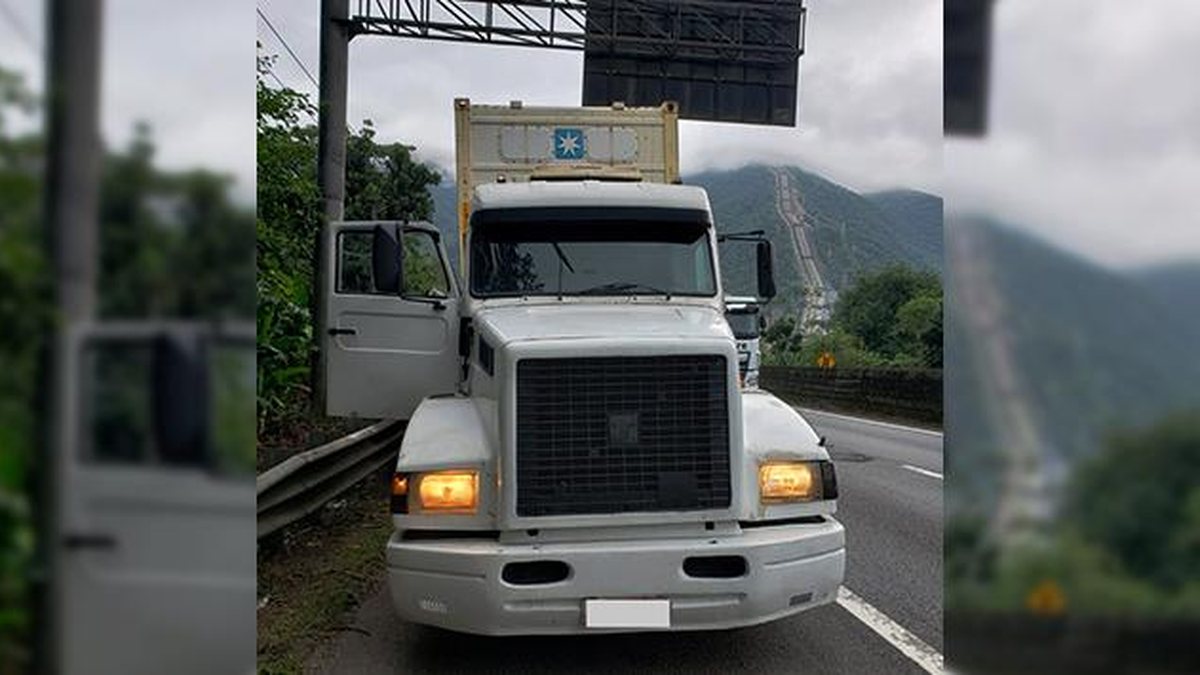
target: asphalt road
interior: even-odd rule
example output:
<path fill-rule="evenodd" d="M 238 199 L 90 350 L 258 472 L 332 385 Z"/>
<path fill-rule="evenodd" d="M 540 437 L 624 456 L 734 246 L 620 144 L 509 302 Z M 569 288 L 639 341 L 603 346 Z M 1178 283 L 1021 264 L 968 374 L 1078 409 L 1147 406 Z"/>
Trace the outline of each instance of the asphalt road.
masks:
<path fill-rule="evenodd" d="M 913 649 L 913 636 L 939 654 L 942 649 L 942 436 L 938 434 L 813 411 L 802 411 L 819 433 L 827 436 L 838 473 L 840 493 L 838 518 L 847 526 L 848 561 L 845 587 L 861 600 L 829 605 L 762 626 L 723 632 L 512 638 L 488 638 L 456 634 L 403 623 L 392 614 L 386 586 L 382 585 L 361 606 L 347 630 L 308 666 L 317 673 L 397 673 L 628 672 L 698 673 L 759 672 L 860 673 L 923 673 Z"/>

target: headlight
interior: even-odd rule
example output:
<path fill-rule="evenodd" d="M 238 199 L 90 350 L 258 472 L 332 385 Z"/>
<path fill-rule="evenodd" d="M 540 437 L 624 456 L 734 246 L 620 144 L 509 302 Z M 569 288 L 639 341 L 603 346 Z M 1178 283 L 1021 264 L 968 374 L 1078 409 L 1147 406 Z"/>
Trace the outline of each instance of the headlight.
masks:
<path fill-rule="evenodd" d="M 834 499 L 837 495 L 836 480 L 832 463 L 825 461 L 768 461 L 759 465 L 759 479 L 760 501 L 764 503 L 779 503 L 804 502 L 825 499 Z"/>
<path fill-rule="evenodd" d="M 448 470 L 435 472 L 415 474 L 417 503 L 421 512 L 438 513 L 473 514 L 477 510 L 479 489 L 479 472 L 475 470 Z"/>

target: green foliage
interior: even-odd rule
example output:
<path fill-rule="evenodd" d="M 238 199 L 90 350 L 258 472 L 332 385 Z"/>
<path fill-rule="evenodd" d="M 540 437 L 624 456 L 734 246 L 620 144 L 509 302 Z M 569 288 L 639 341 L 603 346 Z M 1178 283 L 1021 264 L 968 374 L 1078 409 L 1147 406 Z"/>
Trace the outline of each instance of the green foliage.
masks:
<path fill-rule="evenodd" d="M 51 316 L 47 310 L 50 288 L 45 283 L 46 262 L 41 250 L 40 211 L 41 168 L 44 156 L 42 139 L 35 135 L 14 136 L 9 133 L 9 117 L 14 113 L 27 114 L 36 111 L 36 101 L 18 75 L 0 69 L 0 290 L 0 373 L 0 671 L 26 659 L 23 647 L 29 626 L 26 598 L 28 567 L 33 552 L 33 534 L 27 490 L 35 429 L 32 411 L 35 394 L 37 357 Z"/>
<path fill-rule="evenodd" d="M 928 334 L 941 331 L 941 306 L 942 294 L 940 281 L 935 273 L 915 270 L 901 263 L 859 277 L 852 286 L 840 294 L 833 319 L 834 326 L 861 339 L 865 348 L 889 360 L 912 361 L 927 366 L 940 361 L 940 339 L 935 353 L 928 354 Z"/>
<path fill-rule="evenodd" d="M 415 148 L 399 143 L 381 145 L 376 142 L 376 133 L 371 120 L 364 120 L 360 131 L 348 138 L 346 174 L 347 186 L 346 220 L 374 220 L 389 219 L 412 220 L 429 220 L 433 213 L 433 203 L 428 188 L 438 184 L 441 176 L 435 169 L 425 164 L 414 161 L 411 154 Z"/>
<path fill-rule="evenodd" d="M 939 369 L 943 366 L 943 303 L 939 287 L 937 295 L 921 295 L 906 302 L 896 310 L 896 331 L 902 346 L 897 359 L 910 359 L 916 364 Z"/>
<path fill-rule="evenodd" d="M 793 316 L 785 316 L 773 321 L 769 322 L 767 327 L 762 333 L 760 341 L 763 362 L 770 365 L 792 365 L 803 343 L 803 338 L 797 329 L 796 320 Z"/>
<path fill-rule="evenodd" d="M 272 435 L 306 414 L 313 357 L 318 346 L 312 332 L 314 257 L 321 220 L 320 196 L 316 179 L 317 147 L 316 110 L 306 94 L 266 84 L 276 57 L 259 54 L 257 65 L 257 188 L 258 192 L 257 251 L 258 422 L 260 435 Z M 347 141 L 345 217 L 349 220 L 428 220 L 434 208 L 428 189 L 441 179 L 438 171 L 413 159 L 413 148 L 402 143 L 378 144 L 373 125 L 368 119 Z"/>
<path fill-rule="evenodd" d="M 249 317 L 254 313 L 253 262 L 249 254 L 254 234 L 249 211 L 233 203 L 230 193 L 231 178 L 204 170 L 165 172 L 153 165 L 154 147 L 148 126 L 138 125 L 130 145 L 123 151 L 106 154 L 101 190 L 101 255 L 99 279 L 101 314 L 108 317 Z"/>
<path fill-rule="evenodd" d="M 1200 567 L 1200 485 L 1195 478 L 1200 475 L 1200 414 L 1172 416 L 1143 433 L 1118 435 L 1101 453 L 1079 465 L 1073 478 L 1065 515 L 1087 540 L 1094 542 L 1115 557 L 1129 573 L 1163 588 L 1176 589 L 1195 577 Z"/>
<path fill-rule="evenodd" d="M 764 333 L 764 361 L 769 364 L 815 366 L 819 355 L 832 352 L 839 367 L 871 367 L 942 368 L 943 307 L 941 283 L 936 274 L 897 264 L 861 276 L 838 299 L 831 328 L 826 335 L 800 337 L 794 317 L 786 316 L 773 322 Z"/>
<path fill-rule="evenodd" d="M 317 111 L 305 95 L 290 89 L 268 87 L 265 81 L 275 60 L 261 54 L 258 58 L 257 99 L 257 244 L 257 397 L 260 434 L 266 425 L 285 424 L 288 410 L 299 415 L 307 396 L 314 342 L 312 334 L 311 295 L 315 244 L 320 222 L 320 204 L 316 176 L 317 136 L 312 122 Z"/>
<path fill-rule="evenodd" d="M 837 329 L 831 331 L 824 335 L 814 335 L 803 337 L 796 333 L 786 331 L 795 321 L 789 316 L 772 324 L 764 334 L 764 360 L 768 365 L 817 366 L 819 357 L 827 352 L 834 355 L 837 367 L 849 368 L 880 367 L 891 365 L 879 356 L 865 349 L 860 338 Z M 771 328 L 780 326 L 777 332 L 772 335 Z"/>
<path fill-rule="evenodd" d="M 1200 416 L 1193 410 L 1171 415 L 1139 434 L 1125 433 L 1112 437 L 1101 452 L 1077 467 L 1069 480 L 1060 520 L 1043 544 L 1002 552 L 987 535 L 983 517 L 951 517 L 946 532 L 947 606 L 1010 610 L 1022 608 L 1031 589 L 1048 579 L 1061 588 L 1067 600 L 1067 611 L 1088 614 L 1200 615 L 1200 582 L 1195 573 L 1200 567 L 1200 489 L 1194 482 L 1200 471 Z"/>

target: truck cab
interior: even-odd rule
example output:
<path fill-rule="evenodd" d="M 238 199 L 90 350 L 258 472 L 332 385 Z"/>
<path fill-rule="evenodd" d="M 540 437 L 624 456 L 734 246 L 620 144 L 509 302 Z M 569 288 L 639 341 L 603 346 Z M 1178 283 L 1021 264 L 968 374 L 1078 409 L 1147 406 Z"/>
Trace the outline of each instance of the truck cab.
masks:
<path fill-rule="evenodd" d="M 704 189 L 679 184 L 590 180 L 528 180 L 474 185 L 464 216 L 461 278 L 451 272 L 440 231 L 424 223 L 334 223 L 325 240 L 333 273 L 326 301 L 325 380 L 328 413 L 409 419 L 392 482 L 393 533 L 385 550 L 394 610 L 405 620 L 471 633 L 505 635 L 731 628 L 769 621 L 834 601 L 845 571 L 845 537 L 836 513 L 837 484 L 834 468 L 818 436 L 794 409 L 765 391 L 741 389 L 735 336 L 726 317 L 712 212 Z M 772 287 L 769 245 L 759 247 L 759 288 Z"/>
<path fill-rule="evenodd" d="M 757 297 L 743 296 L 726 296 L 726 318 L 735 337 L 738 355 L 740 380 L 744 388 L 757 388 L 759 384 L 759 375 L 761 360 L 760 337 L 765 321 L 760 311 L 760 303 Z"/>

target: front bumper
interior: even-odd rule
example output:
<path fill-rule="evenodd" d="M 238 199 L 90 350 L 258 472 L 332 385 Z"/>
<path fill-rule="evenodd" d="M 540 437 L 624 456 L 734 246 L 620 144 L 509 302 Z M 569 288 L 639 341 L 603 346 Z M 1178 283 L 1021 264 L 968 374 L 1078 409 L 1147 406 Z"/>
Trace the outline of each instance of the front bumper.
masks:
<path fill-rule="evenodd" d="M 584 627 L 584 599 L 668 598 L 670 602 L 670 630 L 723 629 L 758 624 L 832 602 L 843 579 L 845 562 L 844 531 L 839 522 L 827 517 L 822 522 L 780 525 L 742 530 L 741 534 L 679 539 L 655 539 L 535 544 L 505 544 L 491 540 L 403 541 L 395 532 L 386 547 L 390 590 L 397 613 L 406 620 L 471 633 L 497 635 L 619 632 L 623 629 L 598 629 Z M 537 585 L 513 585 L 501 579 L 501 571 L 508 562 L 561 561 L 568 565 L 571 573 L 562 581 Z M 738 578 L 693 578 L 684 573 L 683 562 L 688 556 L 744 556 L 747 572 Z"/>

